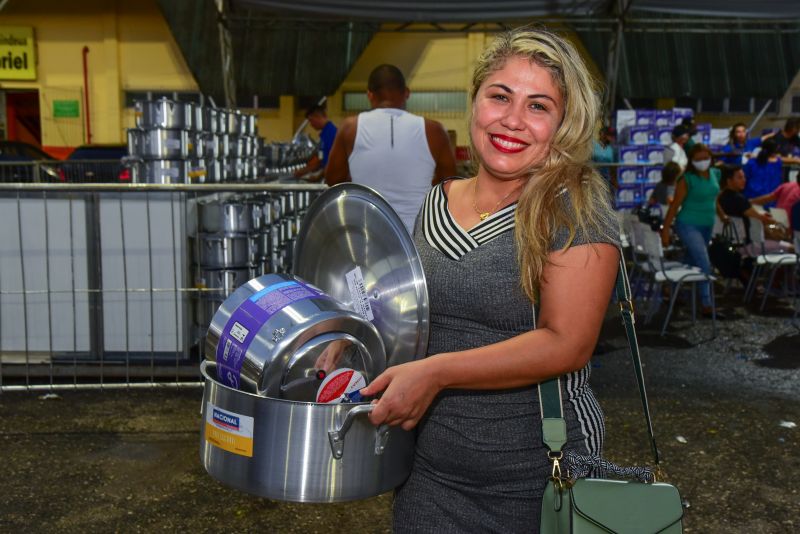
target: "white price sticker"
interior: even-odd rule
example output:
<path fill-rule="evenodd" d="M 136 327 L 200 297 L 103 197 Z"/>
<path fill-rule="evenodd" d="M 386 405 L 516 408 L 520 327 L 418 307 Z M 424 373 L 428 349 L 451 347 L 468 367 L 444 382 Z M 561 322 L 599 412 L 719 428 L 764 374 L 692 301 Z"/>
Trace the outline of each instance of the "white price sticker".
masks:
<path fill-rule="evenodd" d="M 353 304 L 354 311 L 371 322 L 374 318 L 360 267 L 356 266 L 355 268 L 346 274 L 346 279 Z"/>

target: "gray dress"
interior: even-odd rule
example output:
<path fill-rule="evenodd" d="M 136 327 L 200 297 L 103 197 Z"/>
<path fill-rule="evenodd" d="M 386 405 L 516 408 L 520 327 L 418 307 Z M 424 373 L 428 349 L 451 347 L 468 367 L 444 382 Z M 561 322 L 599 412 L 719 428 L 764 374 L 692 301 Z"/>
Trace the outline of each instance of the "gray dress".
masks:
<path fill-rule="evenodd" d="M 538 531 L 542 493 L 551 468 L 541 437 L 537 386 L 492 391 L 444 390 L 437 396 L 418 428 L 417 446 L 412 474 L 395 495 L 393 528 L 396 533 L 530 533 Z M 466 233 L 449 215 L 446 196 L 440 184 L 429 193 L 418 218 L 414 238 L 424 267 L 430 297 L 431 325 L 428 354 L 466 350 L 505 340 L 535 328 L 531 303 L 521 290 L 513 234 L 515 204 L 503 209 Z M 588 384 L 590 371 L 588 367 L 561 378 L 569 441 L 565 449 L 600 454 L 604 430 L 603 415 Z M 609 240 L 579 235 L 575 244 Z M 562 247 L 567 233 L 557 235 L 552 249 Z M 609 209 L 608 225 L 613 225 L 613 214 Z"/>

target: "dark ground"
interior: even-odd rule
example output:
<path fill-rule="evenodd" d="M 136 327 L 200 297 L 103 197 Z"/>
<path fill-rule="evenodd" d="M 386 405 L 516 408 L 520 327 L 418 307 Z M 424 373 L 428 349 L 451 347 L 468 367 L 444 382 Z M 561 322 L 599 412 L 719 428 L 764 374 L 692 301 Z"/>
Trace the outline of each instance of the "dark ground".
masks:
<path fill-rule="evenodd" d="M 43 399 L 41 393 L 8 393 L 0 395 L 0 448 L 3 467 L 0 471 L 0 532 L 61 532 L 240 531 L 268 533 L 347 532 L 371 533 L 389 532 L 390 494 L 354 503 L 330 505 L 285 504 L 249 496 L 225 488 L 206 474 L 198 459 L 200 389 L 180 390 L 78 392 L 60 393 L 56 399 Z M 710 320 L 702 320 L 692 327 L 683 311 L 672 323 L 667 337 L 658 337 L 659 316 L 651 326 L 638 325 L 655 428 L 669 481 L 677 485 L 687 504 L 684 524 L 686 532 L 733 533 L 780 533 L 800 531 L 800 496 L 797 481 L 800 470 L 800 428 L 787 428 L 800 422 L 800 335 L 792 325 L 790 308 L 772 305 L 764 315 L 743 309 L 735 292 L 722 302 L 729 318 L 719 323 L 719 335 L 710 341 Z M 607 416 L 606 457 L 620 464 L 646 463 L 649 457 L 644 424 L 623 333 L 617 314 L 610 312 L 593 366 L 593 383 Z"/>

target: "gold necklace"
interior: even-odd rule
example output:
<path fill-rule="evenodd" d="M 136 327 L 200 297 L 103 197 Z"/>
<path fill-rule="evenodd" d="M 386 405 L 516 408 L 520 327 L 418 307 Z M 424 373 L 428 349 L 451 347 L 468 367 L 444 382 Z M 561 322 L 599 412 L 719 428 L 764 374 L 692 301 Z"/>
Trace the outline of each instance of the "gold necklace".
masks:
<path fill-rule="evenodd" d="M 478 180 L 476 176 L 474 184 L 473 207 L 474 211 L 478 214 L 480 221 L 484 221 L 486 219 L 497 210 L 500 205 L 522 186 L 522 184 L 513 189 L 496 203 L 494 207 L 491 211 L 486 211 L 484 212 L 479 209 L 477 205 L 477 192 Z"/>

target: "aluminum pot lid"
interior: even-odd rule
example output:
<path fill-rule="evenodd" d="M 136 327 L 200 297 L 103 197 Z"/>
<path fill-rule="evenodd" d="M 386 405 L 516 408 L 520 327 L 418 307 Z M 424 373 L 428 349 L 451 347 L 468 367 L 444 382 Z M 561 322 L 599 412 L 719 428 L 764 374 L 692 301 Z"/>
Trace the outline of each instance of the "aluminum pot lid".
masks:
<path fill-rule="evenodd" d="M 322 193 L 309 208 L 303 220 L 295 246 L 295 274 L 320 288 L 373 323 L 382 337 L 386 350 L 387 366 L 395 365 L 424 357 L 427 349 L 429 326 L 429 303 L 423 268 L 416 248 L 402 221 L 385 199 L 372 189 L 359 184 L 345 183 L 334 186 Z"/>

